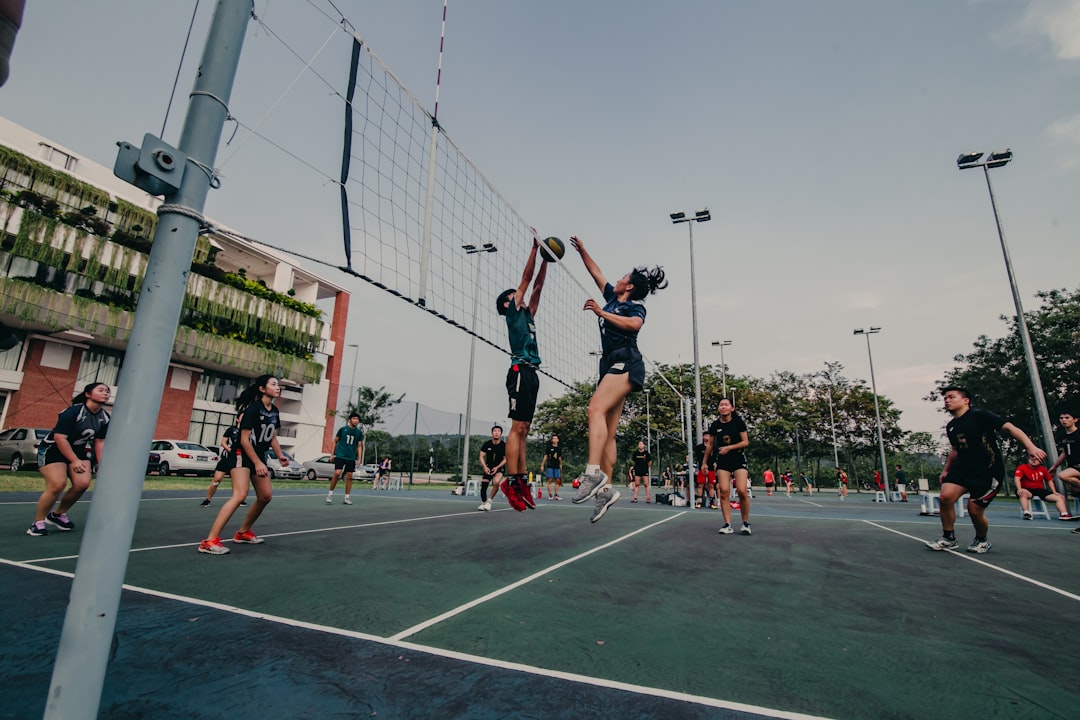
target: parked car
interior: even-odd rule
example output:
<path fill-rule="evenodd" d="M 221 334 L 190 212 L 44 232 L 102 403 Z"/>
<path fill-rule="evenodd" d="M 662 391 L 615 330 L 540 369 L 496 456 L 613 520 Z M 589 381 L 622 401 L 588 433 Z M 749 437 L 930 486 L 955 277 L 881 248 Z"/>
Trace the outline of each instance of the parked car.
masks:
<path fill-rule="evenodd" d="M 218 456 L 208 448 L 200 444 L 182 440 L 154 440 L 151 445 L 150 451 L 160 456 L 159 475 L 180 474 L 190 474 L 212 476 L 218 460 Z"/>
<path fill-rule="evenodd" d="M 306 461 L 302 464 L 306 478 L 311 481 L 316 481 L 320 478 L 332 478 L 334 471 L 333 456 L 326 454 L 311 460 Z"/>
<path fill-rule="evenodd" d="M 271 479 L 279 478 L 300 480 L 306 477 L 306 469 L 288 453 L 284 451 L 282 452 L 289 461 L 289 467 L 282 466 L 272 449 L 267 451 L 265 458 L 265 464 L 269 470 Z"/>
<path fill-rule="evenodd" d="M 326 454 L 303 463 L 306 478 L 314 482 L 320 478 L 332 478 L 334 471 L 333 455 Z M 354 479 L 372 481 L 378 468 L 377 464 L 365 464 L 358 467 L 354 473 Z"/>
<path fill-rule="evenodd" d="M 17 427 L 3 431 L 0 435 L 0 464 L 8 465 L 13 472 L 26 466 L 37 467 L 37 453 L 41 442 L 49 433 L 50 429 Z"/>

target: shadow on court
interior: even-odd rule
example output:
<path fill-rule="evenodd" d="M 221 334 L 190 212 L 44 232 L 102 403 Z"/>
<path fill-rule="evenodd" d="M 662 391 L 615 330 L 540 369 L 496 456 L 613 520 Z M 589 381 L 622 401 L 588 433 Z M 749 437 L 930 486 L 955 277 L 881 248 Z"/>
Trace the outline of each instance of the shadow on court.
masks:
<path fill-rule="evenodd" d="M 355 506 L 325 505 L 322 493 L 280 492 L 255 529 L 267 542 L 213 558 L 194 551 L 214 512 L 198 508 L 195 493 L 149 493 L 141 506 L 100 714 L 106 718 L 361 717 L 402 718 L 738 718 L 764 717 L 905 718 L 1073 718 L 1080 703 L 1080 679 L 1064 636 L 1080 602 L 1080 577 L 1070 570 L 1078 541 L 1067 522 L 1022 522 L 1006 502 L 991 508 L 993 551 L 981 556 L 926 551 L 920 541 L 940 534 L 937 519 L 917 517 L 918 505 L 874 505 L 865 499 L 759 497 L 754 503 L 753 536 L 718 536 L 719 513 L 620 503 L 596 526 L 588 522 L 589 508 L 549 502 L 530 512 L 475 512 L 476 500 L 432 492 L 354 494 Z M 8 621 L 0 630 L 1 718 L 41 717 L 67 598 L 81 531 L 31 538 L 21 534 L 32 504 L 0 503 L 0 520 L 10 531 L 0 538 L 0 604 Z M 963 545 L 971 538 L 966 519 L 956 525 Z M 80 503 L 72 517 L 80 526 L 88 506 Z"/>

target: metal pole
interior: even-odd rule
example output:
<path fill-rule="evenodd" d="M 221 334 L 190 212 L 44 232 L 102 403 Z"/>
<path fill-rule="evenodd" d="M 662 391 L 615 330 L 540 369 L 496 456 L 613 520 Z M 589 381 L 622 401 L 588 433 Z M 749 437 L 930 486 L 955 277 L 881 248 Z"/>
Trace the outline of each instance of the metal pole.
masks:
<path fill-rule="evenodd" d="M 643 390 L 646 398 L 647 412 L 647 440 L 646 445 L 651 453 L 651 423 L 650 400 L 650 393 L 648 389 Z"/>
<path fill-rule="evenodd" d="M 414 474 L 416 458 L 416 447 L 418 424 L 418 413 L 419 403 L 414 401 L 414 421 L 411 456 L 409 479 L 409 485 L 411 490 L 414 480 Z"/>
<path fill-rule="evenodd" d="M 698 444 L 703 441 L 702 403 L 699 352 L 695 273 L 693 239 L 693 221 L 687 223 L 689 230 L 690 262 L 692 306 L 693 361 L 694 365 L 695 396 L 696 408 L 696 436 Z"/>
<path fill-rule="evenodd" d="M 147 267 L 124 363 L 118 382 L 121 392 L 115 407 L 98 477 L 109 479 L 96 485 L 85 527 L 47 699 L 45 720 L 90 720 L 97 717 L 144 478 L 146 453 L 153 435 L 201 221 L 176 211 L 161 213 Z M 178 191 L 165 195 L 165 203 L 202 214 L 212 178 L 200 168 L 214 165 L 248 20 L 253 8 L 252 0 L 220 0 L 213 17 L 178 147 L 189 159 Z"/>
<path fill-rule="evenodd" d="M 827 396 L 830 415 L 830 421 L 834 454 L 834 459 L 835 467 L 839 469 L 838 449 L 837 445 L 836 430 L 833 408 L 833 404 L 831 396 L 831 386 L 829 393 Z"/>
<path fill-rule="evenodd" d="M 726 371 L 726 365 L 724 359 L 724 345 L 723 341 L 720 345 L 721 359 L 722 387 L 723 397 L 727 398 Z"/>
<path fill-rule="evenodd" d="M 1054 458 L 1057 454 L 1052 425 L 1046 404 L 1045 397 L 1018 288 L 990 180 L 987 166 L 983 165 L 984 171 L 1011 291 L 1016 311 L 1017 323 L 1034 396 L 1034 400 L 1043 439 L 1043 446 L 1048 454 L 1048 458 Z M 1055 483 L 1059 492 L 1063 490 L 1060 481 L 1055 478 Z"/>
<path fill-rule="evenodd" d="M 691 430 L 691 418 L 690 399 L 684 397 L 684 420 L 685 434 L 687 445 L 687 474 L 688 508 L 693 508 L 696 495 L 695 488 L 696 490 L 695 482 L 696 468 L 694 464 L 694 457 L 693 436 Z"/>
<path fill-rule="evenodd" d="M 867 345 L 875 413 L 877 425 L 877 435 L 886 501 L 889 499 L 889 483 L 886 458 L 883 440 L 882 425 L 880 413 L 874 373 L 870 343 L 870 333 L 865 334 Z"/>
<path fill-rule="evenodd" d="M 479 254 L 477 254 L 476 265 L 476 276 L 474 284 L 474 301 L 472 313 L 470 352 L 468 381 L 467 388 L 467 406 L 466 410 L 462 457 L 462 470 L 461 475 L 463 484 L 467 485 L 469 477 L 468 473 L 469 457 L 470 452 L 469 445 L 471 426 L 474 378 L 476 339 L 475 329 L 477 320 L 480 277 L 480 261 Z"/>

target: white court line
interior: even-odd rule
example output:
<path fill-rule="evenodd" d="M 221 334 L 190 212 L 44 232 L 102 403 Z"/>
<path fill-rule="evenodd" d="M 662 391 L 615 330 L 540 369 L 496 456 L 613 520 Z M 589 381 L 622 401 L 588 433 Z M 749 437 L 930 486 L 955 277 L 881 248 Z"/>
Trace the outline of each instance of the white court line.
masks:
<path fill-rule="evenodd" d="M 1031 578 L 979 559 L 968 553 L 955 550 L 946 550 L 954 555 L 961 558 L 975 563 L 1022 581 L 1061 595 L 1072 600 L 1080 601 L 1080 596 Z M 871 521 L 862 521 L 868 524 L 911 539 L 917 540 L 925 545 L 925 541 L 919 538 L 879 524 Z"/>
<path fill-rule="evenodd" d="M 428 516 L 341 526 L 328 527 L 261 535 L 264 538 L 272 538 L 313 533 L 317 533 L 391 525 L 462 516 L 477 516 L 477 512 L 467 512 Z M 165 545 L 134 548 L 129 549 L 130 553 L 198 546 L 200 541 Z M 71 555 L 29 559 L 21 562 L 30 563 L 47 562 L 79 558 L 77 554 Z M 222 542 L 234 542 L 231 538 L 222 540 Z"/>
<path fill-rule="evenodd" d="M 683 516 L 686 512 L 679 512 L 663 519 L 560 562 L 548 567 L 500 589 L 487 594 L 393 635 L 389 639 L 397 641 L 414 634 L 479 605 L 509 592 L 551 572 L 623 541 L 652 528 L 676 518 Z"/>
<path fill-rule="evenodd" d="M 586 676 L 553 669 L 500 660 L 389 638 L 252 611 L 244 608 L 198 599 L 131 585 L 124 584 L 123 589 L 145 595 L 216 610 L 282 625 L 366 641 L 401 649 L 424 653 L 433 656 L 473 663 L 494 668 L 522 672 L 545 678 L 553 678 L 603 689 L 615 689 L 637 694 L 696 704 L 739 712 L 750 713 L 781 720 L 828 720 L 827 716 L 818 716 L 728 701 L 669 690 Z M 0 558 L 1 564 L 68 578 L 74 577 L 72 573 Z M 597 550 L 625 539 L 628 535 L 600 547 Z"/>

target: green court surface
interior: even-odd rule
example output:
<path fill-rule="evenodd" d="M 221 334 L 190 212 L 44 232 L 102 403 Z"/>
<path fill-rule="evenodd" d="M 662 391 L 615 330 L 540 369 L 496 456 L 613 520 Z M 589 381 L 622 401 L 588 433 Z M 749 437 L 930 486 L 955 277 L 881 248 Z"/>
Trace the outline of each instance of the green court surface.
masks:
<path fill-rule="evenodd" d="M 919 718 L 1074 718 L 1080 715 L 1080 675 L 1068 637 L 1080 603 L 1080 576 L 1074 571 L 1080 540 L 1068 522 L 1020 520 L 1015 503 L 996 501 L 990 511 L 992 551 L 983 555 L 929 551 L 922 543 L 941 534 L 938 519 L 918 516 L 919 504 L 874 504 L 869 496 L 759 496 L 753 503 L 753 536 L 718 535 L 720 512 L 620 502 L 598 524 L 589 524 L 590 507 L 540 500 L 538 509 L 516 514 L 499 499 L 494 513 L 476 512 L 477 499 L 450 496 L 446 491 L 354 492 L 354 506 L 331 505 L 314 489 L 278 492 L 255 529 L 267 542 L 217 557 L 195 552 L 216 511 L 198 508 L 199 492 L 146 493 L 141 504 L 100 712 L 102 718 L 368 717 L 389 718 Z M 0 603 L 8 620 L 0 630 L 0 719 L 41 717 L 82 532 L 23 535 L 33 513 L 32 495 L 0 496 Z M 956 524 L 962 548 L 973 535 L 966 517 Z M 70 515 L 81 526 L 92 503 L 84 501 Z"/>

